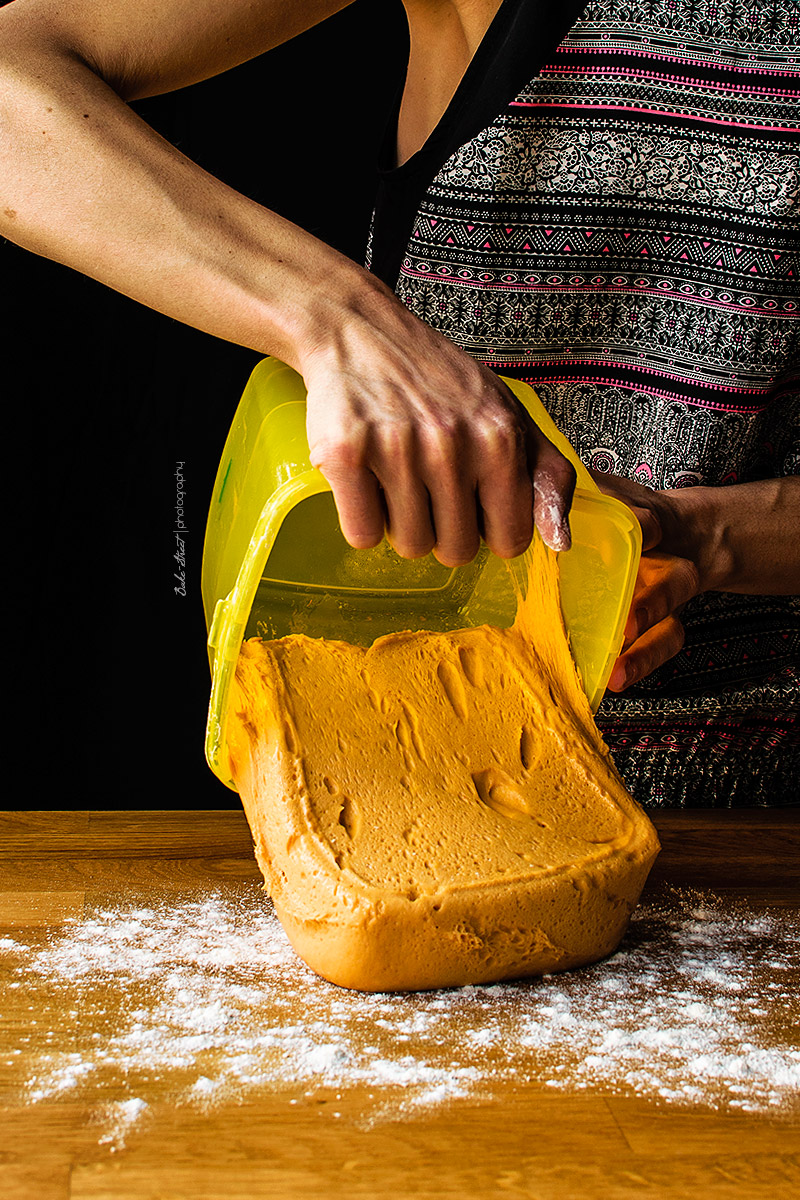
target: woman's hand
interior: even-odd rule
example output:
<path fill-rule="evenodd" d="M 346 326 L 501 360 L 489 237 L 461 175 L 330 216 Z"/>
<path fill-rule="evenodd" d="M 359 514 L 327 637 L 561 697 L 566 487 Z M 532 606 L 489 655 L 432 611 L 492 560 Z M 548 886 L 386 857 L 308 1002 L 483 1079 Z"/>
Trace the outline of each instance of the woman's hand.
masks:
<path fill-rule="evenodd" d="M 385 533 L 400 556 L 413 559 L 431 552 L 446 566 L 469 563 L 478 551 L 481 535 L 494 553 L 506 558 L 521 554 L 530 543 L 535 522 L 545 542 L 556 551 L 570 547 L 568 514 L 575 482 L 574 469 L 538 429 L 506 385 L 488 369 L 415 317 L 376 279 L 362 291 L 358 310 L 327 325 L 338 331 L 335 339 L 329 335 L 298 364 L 308 389 L 308 433 L 312 463 L 320 469 L 332 487 L 345 539 L 358 549 L 377 545 Z"/>
<path fill-rule="evenodd" d="M 617 659 L 608 682 L 609 691 L 620 692 L 648 675 L 680 651 L 684 643 L 684 629 L 679 615 L 684 605 L 701 591 L 697 569 L 689 560 L 650 549 L 642 554 L 631 606 L 625 626 L 622 652 Z"/>
<path fill-rule="evenodd" d="M 662 523 L 668 501 L 664 500 L 664 493 L 658 493 L 625 479 L 592 471 L 593 476 L 601 491 L 623 501 L 632 509 L 642 528 L 642 553 L 631 605 L 625 626 L 623 647 L 609 678 L 608 690 L 619 693 L 648 675 L 679 652 L 684 643 L 684 629 L 679 617 L 682 607 L 703 589 L 697 565 L 688 558 L 662 552 L 661 545 L 664 537 Z"/>
<path fill-rule="evenodd" d="M 602 492 L 628 503 L 642 526 L 643 552 L 620 655 L 615 664 L 607 687 L 617 693 L 638 682 L 681 650 L 685 638 L 679 614 L 687 601 L 707 590 L 770 595 L 800 592 L 800 484 L 800 478 L 792 477 L 737 485 L 653 491 L 623 478 L 591 472 Z"/>
<path fill-rule="evenodd" d="M 567 518 L 574 484 L 574 470 L 538 431 L 506 387 L 489 371 L 416 318 L 379 280 L 327 245 L 208 174 L 148 127 L 124 101 L 187 85 L 265 51 L 346 6 L 346 0 L 230 0 L 222 6 L 210 0 L 149 0 L 137 6 L 122 0 L 33 0 L 0 8 L 0 176 L 3 182 L 0 234 L 82 272 L 183 323 L 285 361 L 301 373 L 308 388 L 308 428 L 312 459 L 330 481 L 346 538 L 356 547 L 373 546 L 387 530 L 400 555 L 414 557 L 432 550 L 448 566 L 468 562 L 478 550 L 480 534 L 498 555 L 515 556 L 528 546 L 536 520 L 545 541 L 556 550 L 570 546 Z"/>

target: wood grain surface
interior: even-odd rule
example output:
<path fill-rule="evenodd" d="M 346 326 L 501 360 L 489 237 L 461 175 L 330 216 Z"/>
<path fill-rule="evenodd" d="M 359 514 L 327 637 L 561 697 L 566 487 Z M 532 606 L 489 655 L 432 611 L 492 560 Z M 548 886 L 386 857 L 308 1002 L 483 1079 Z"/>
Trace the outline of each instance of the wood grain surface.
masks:
<path fill-rule="evenodd" d="M 800 1194 L 800 1121 L 796 1110 L 753 1114 L 664 1108 L 638 1096 L 596 1094 L 587 1089 L 554 1093 L 537 1084 L 499 1082 L 491 1094 L 373 1124 L 364 1120 L 373 1098 L 363 1086 L 338 1093 L 280 1085 L 205 1113 L 176 1104 L 166 1089 L 142 1130 L 135 1130 L 121 1149 L 100 1140 L 91 1103 L 67 1096 L 30 1105 L 19 1096 L 20 1058 L 31 1053 L 38 1007 L 47 1012 L 47 996 L 28 998 L 23 1011 L 12 990 L 4 990 L 0 1012 L 0 1194 L 4 1200 L 253 1200 L 258 1197 L 371 1200 L 510 1197 L 519 1200 L 630 1200 L 657 1197 L 728 1200 L 787 1200 Z M 239 888 L 259 878 L 244 817 L 239 812 L 21 812 L 0 814 L 0 934 L 46 938 L 68 919 L 86 914 L 110 898 L 159 899 Z M 696 889 L 746 901 L 750 907 L 800 909 L 800 807 L 754 811 L 653 812 L 663 847 L 646 889 L 653 897 L 666 887 Z"/>

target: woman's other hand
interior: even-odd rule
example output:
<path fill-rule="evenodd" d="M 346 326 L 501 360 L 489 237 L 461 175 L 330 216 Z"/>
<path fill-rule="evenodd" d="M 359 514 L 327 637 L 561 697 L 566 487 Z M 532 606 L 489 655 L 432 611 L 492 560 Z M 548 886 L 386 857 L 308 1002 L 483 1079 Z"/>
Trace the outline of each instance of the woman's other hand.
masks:
<path fill-rule="evenodd" d="M 800 593 L 800 477 L 791 477 L 726 486 L 653 491 L 624 478 L 591 472 L 601 491 L 627 503 L 642 526 L 643 551 L 631 606 L 625 628 L 623 648 L 610 677 L 608 689 L 617 693 L 641 680 L 680 651 L 685 636 L 679 614 L 688 601 L 707 590 L 766 595 Z"/>
<path fill-rule="evenodd" d="M 697 569 L 689 560 L 650 549 L 642 553 L 632 602 L 625 627 L 622 651 L 616 661 L 608 683 L 609 691 L 620 692 L 644 678 L 677 654 L 684 645 L 684 629 L 679 615 L 685 604 L 701 591 Z"/>

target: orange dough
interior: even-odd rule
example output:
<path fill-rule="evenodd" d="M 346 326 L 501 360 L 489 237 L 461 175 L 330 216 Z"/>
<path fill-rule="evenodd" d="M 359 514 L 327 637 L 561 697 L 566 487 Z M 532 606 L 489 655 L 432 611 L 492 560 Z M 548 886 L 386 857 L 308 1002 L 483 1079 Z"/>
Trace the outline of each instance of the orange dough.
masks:
<path fill-rule="evenodd" d="M 559 607 L 556 559 L 537 538 L 529 554 L 529 587 L 512 629 L 485 626 L 446 633 L 411 632 L 387 635 L 368 648 L 296 635 L 275 641 L 249 640 L 242 645 L 231 708 L 229 744 L 235 778 L 254 839 L 256 855 L 279 919 L 298 954 L 321 976 L 344 987 L 375 991 L 433 988 L 527 976 L 579 966 L 606 956 L 617 947 L 659 847 L 655 830 L 622 784 L 597 729 L 571 657 Z"/>

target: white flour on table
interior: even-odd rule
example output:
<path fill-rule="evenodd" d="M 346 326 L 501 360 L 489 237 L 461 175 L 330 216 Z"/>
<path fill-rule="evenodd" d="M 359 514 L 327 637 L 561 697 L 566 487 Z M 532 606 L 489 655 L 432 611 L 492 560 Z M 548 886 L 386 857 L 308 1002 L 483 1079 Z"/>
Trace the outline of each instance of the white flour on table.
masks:
<path fill-rule="evenodd" d="M 146 1116 L 154 1096 L 207 1108 L 252 1097 L 263 1090 L 367 1087 L 379 1108 L 397 1118 L 403 1111 L 487 1093 L 498 1084 L 525 1083 L 645 1097 L 658 1103 L 757 1113 L 793 1110 L 800 1097 L 800 1049 L 798 1043 L 800 917 L 796 911 L 758 912 L 711 897 L 672 891 L 637 908 L 621 950 L 604 964 L 526 982 L 413 994 L 367 994 L 344 991 L 319 979 L 297 959 L 262 892 L 238 887 L 188 902 L 106 906 L 40 937 L 30 930 L 25 940 L 0 937 L 6 996 L 23 1007 L 17 1043 L 0 1052 L 26 1103 L 69 1096 L 95 1105 L 105 1130 L 100 1139 L 122 1146 L 125 1132 Z M 40 1019 L 25 1029 L 26 996 L 36 996 Z"/>

